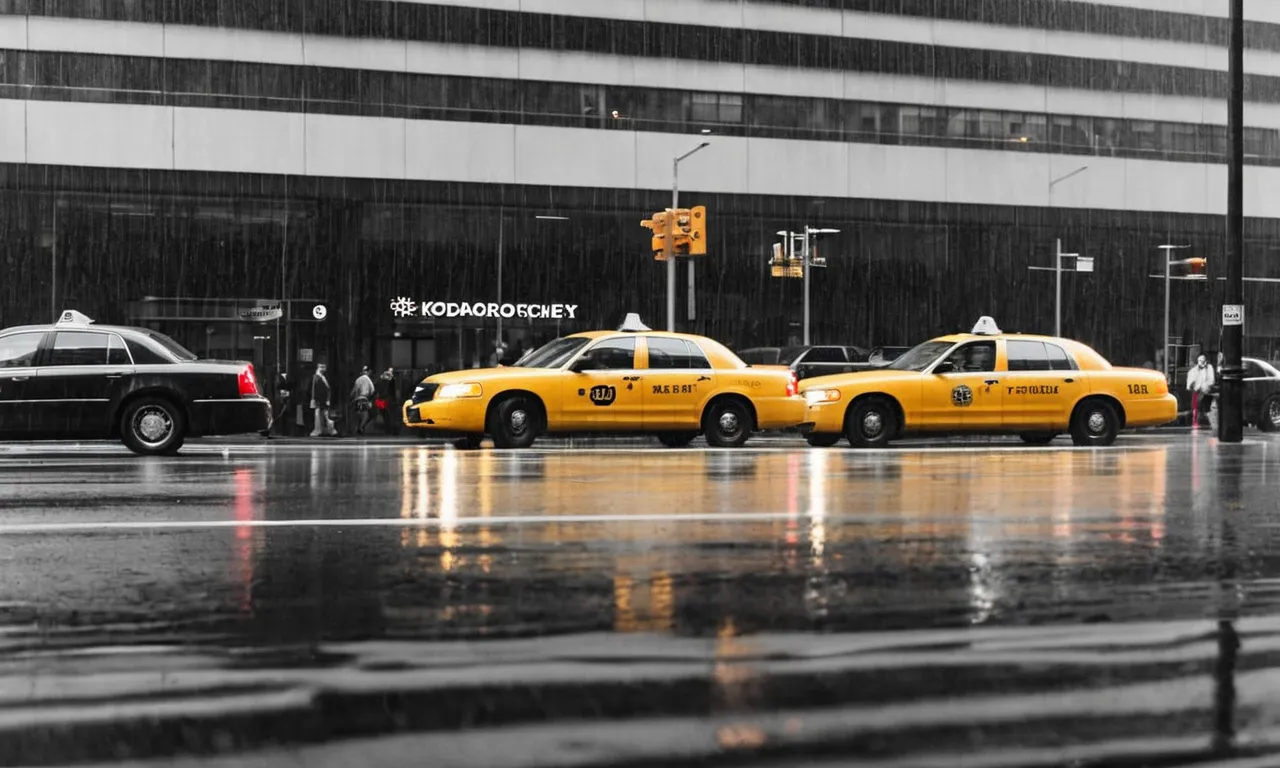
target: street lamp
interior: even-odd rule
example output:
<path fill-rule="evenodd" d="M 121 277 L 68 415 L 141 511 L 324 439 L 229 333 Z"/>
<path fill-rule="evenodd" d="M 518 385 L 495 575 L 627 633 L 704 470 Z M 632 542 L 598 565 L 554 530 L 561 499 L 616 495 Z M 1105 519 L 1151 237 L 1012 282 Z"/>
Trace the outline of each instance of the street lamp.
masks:
<path fill-rule="evenodd" d="M 675 255 L 668 245 L 670 251 L 667 263 L 667 330 L 672 332 L 676 331 L 675 314 L 676 272 L 675 265 Z M 691 150 L 673 159 L 672 205 L 673 217 L 674 211 L 679 209 L 678 175 L 679 163 L 709 146 L 710 142 L 704 141 Z"/>
<path fill-rule="evenodd" d="M 1062 249 L 1062 243 L 1060 237 L 1056 243 L 1055 278 L 1055 316 L 1054 337 L 1061 337 L 1062 271 L 1062 258 L 1073 256 L 1077 258 L 1077 269 L 1080 265 L 1078 254 L 1063 254 Z M 1049 208 L 1053 208 L 1053 190 L 1056 185 L 1073 177 L 1089 170 L 1089 165 L 1084 165 L 1048 183 Z"/>

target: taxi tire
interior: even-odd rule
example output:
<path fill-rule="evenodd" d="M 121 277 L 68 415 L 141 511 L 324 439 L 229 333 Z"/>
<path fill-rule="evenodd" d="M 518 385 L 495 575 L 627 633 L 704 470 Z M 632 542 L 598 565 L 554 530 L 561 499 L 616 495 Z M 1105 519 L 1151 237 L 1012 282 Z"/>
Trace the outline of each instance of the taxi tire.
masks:
<path fill-rule="evenodd" d="M 142 397 L 128 403 L 122 413 L 119 428 L 122 441 L 129 450 L 140 455 L 174 455 L 179 451 L 185 441 L 187 426 L 184 412 L 170 400 L 160 397 Z M 167 436 L 159 442 L 149 440 L 138 432 L 139 425 L 134 422 L 142 412 L 148 412 L 168 419 L 170 424 Z"/>
<path fill-rule="evenodd" d="M 729 448 L 740 447 L 747 442 L 754 427 L 754 421 L 751 411 L 742 401 L 735 399 L 723 399 L 713 403 L 705 412 L 703 418 L 704 434 L 709 445 L 714 447 Z M 732 419 L 725 418 L 731 415 Z M 734 426 L 729 428 L 731 422 Z"/>
<path fill-rule="evenodd" d="M 1280 431 L 1280 424 L 1277 424 L 1271 417 L 1273 406 L 1280 410 L 1280 395 L 1272 395 L 1263 402 L 1259 412 L 1257 425 L 1260 430 L 1266 432 Z"/>
<path fill-rule="evenodd" d="M 698 432 L 676 432 L 659 434 L 658 439 L 663 446 L 670 448 L 685 448 L 698 436 Z"/>
<path fill-rule="evenodd" d="M 844 435 L 837 433 L 810 433 L 805 436 L 806 441 L 810 446 L 823 448 L 835 446 Z"/>
<path fill-rule="evenodd" d="M 522 395 L 515 395 L 502 398 L 490 411 L 488 430 L 494 442 L 495 447 L 501 449 L 518 449 L 531 447 L 541 431 L 541 408 L 532 398 Z M 512 417 L 519 411 L 523 411 L 525 418 L 523 431 L 517 433 L 512 426 Z"/>
<path fill-rule="evenodd" d="M 1021 440 L 1028 445 L 1039 446 L 1049 445 L 1057 436 L 1057 433 L 1049 432 L 1029 432 L 1020 434 Z"/>
<path fill-rule="evenodd" d="M 1120 422 L 1114 406 L 1105 400 L 1094 398 L 1083 401 L 1077 406 L 1072 416 L 1070 430 L 1073 442 L 1076 446 L 1089 447 L 1105 447 L 1114 444 L 1119 432 Z M 1090 421 L 1096 418 L 1101 419 L 1101 426 L 1090 429 Z"/>
<path fill-rule="evenodd" d="M 846 417 L 845 428 L 845 435 L 851 446 L 863 448 L 881 448 L 888 445 L 896 430 L 897 419 L 895 410 L 889 402 L 881 397 L 872 397 L 854 403 L 850 408 Z M 879 415 L 882 428 L 876 436 L 868 437 L 860 427 L 869 415 Z"/>

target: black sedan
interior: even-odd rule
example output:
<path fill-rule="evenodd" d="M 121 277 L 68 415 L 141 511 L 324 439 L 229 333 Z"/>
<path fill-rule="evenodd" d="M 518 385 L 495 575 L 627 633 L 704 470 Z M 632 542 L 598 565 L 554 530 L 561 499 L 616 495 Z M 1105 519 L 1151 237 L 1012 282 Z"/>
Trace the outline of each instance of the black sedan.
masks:
<path fill-rule="evenodd" d="M 136 454 L 175 454 L 188 436 L 254 434 L 271 428 L 270 401 L 261 395 L 251 363 L 201 360 L 168 337 L 147 329 L 93 325 L 93 321 L 78 312 L 68 311 L 52 326 L 21 326 L 0 331 L 0 440 L 119 439 Z"/>
<path fill-rule="evenodd" d="M 1244 422 L 1255 424 L 1262 431 L 1280 431 L 1280 372 L 1275 365 L 1257 358 L 1246 357 L 1241 359 L 1244 369 Z"/>

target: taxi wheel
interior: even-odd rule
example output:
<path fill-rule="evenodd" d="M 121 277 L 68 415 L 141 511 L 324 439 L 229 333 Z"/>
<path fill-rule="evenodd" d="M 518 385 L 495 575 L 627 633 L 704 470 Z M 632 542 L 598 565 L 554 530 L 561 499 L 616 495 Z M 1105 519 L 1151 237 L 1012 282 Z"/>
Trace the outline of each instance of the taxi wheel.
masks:
<path fill-rule="evenodd" d="M 725 399 L 714 403 L 704 414 L 704 433 L 709 444 L 715 447 L 739 447 L 745 444 L 750 436 L 753 426 L 753 418 L 747 406 L 737 399 Z"/>
<path fill-rule="evenodd" d="M 124 444 L 133 452 L 142 455 L 171 455 L 177 453 L 185 440 L 186 428 L 184 413 L 168 399 L 147 397 L 133 401 L 126 407 L 121 417 L 120 432 Z"/>
<path fill-rule="evenodd" d="M 896 415 L 891 405 L 882 398 L 871 398 L 856 403 L 850 410 L 846 418 L 845 435 L 851 445 L 864 448 L 877 448 L 887 446 L 894 434 L 896 423 Z"/>
<path fill-rule="evenodd" d="M 1035 432 L 1031 433 L 1024 433 L 1020 435 L 1023 442 L 1029 445 L 1040 446 L 1049 444 L 1056 438 L 1057 434 L 1050 432 Z"/>
<path fill-rule="evenodd" d="M 675 433 L 664 433 L 657 436 L 662 445 L 669 448 L 682 448 L 686 447 L 697 437 L 698 433 L 694 432 L 679 432 Z"/>
<path fill-rule="evenodd" d="M 810 446 L 817 447 L 830 447 L 836 445 L 843 435 L 837 433 L 810 433 L 806 435 L 806 440 Z"/>
<path fill-rule="evenodd" d="M 525 396 L 517 395 L 503 399 L 490 411 L 489 432 L 494 441 L 495 447 L 504 449 L 531 447 L 539 434 L 541 423 L 541 410 L 531 398 Z"/>
<path fill-rule="evenodd" d="M 1258 419 L 1258 426 L 1260 430 L 1267 432 L 1280 431 L 1280 395 L 1271 395 L 1263 404 Z"/>
<path fill-rule="evenodd" d="M 1113 406 L 1104 400 L 1092 399 L 1084 402 L 1077 406 L 1071 422 L 1071 434 L 1075 445 L 1096 447 L 1109 446 L 1115 442 L 1119 429 L 1119 420 Z"/>

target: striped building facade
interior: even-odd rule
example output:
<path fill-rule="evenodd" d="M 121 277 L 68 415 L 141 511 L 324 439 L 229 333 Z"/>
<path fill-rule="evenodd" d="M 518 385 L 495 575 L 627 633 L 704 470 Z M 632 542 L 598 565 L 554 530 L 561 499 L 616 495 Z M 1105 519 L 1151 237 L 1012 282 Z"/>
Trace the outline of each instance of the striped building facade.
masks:
<path fill-rule="evenodd" d="M 503 320 L 502 339 L 516 350 L 568 331 L 615 325 L 628 310 L 662 324 L 666 279 L 638 222 L 670 202 L 672 159 L 705 140 L 711 146 L 681 164 L 681 202 L 710 209 L 710 253 L 698 262 L 693 318 L 682 267 L 679 324 L 739 347 L 785 344 L 799 337 L 800 281 L 771 278 L 767 262 L 776 231 L 808 225 L 842 230 L 820 246 L 828 266 L 812 276 L 814 339 L 823 343 L 899 346 L 994 315 L 1007 330 L 1050 331 L 1053 324 L 1053 277 L 1027 268 L 1052 265 L 1055 241 L 1095 260 L 1096 272 L 1065 276 L 1063 329 L 1123 363 L 1142 363 L 1159 347 L 1164 298 L 1158 245 L 1187 244 L 1213 266 L 1224 252 L 1227 0 L 458 0 L 449 3 L 408 0 L 0 0 L 0 325 L 46 320 L 66 305 L 103 321 L 148 323 L 206 354 L 254 359 L 271 370 L 326 359 L 341 372 L 363 362 L 418 371 L 485 363 L 500 330 L 491 318 L 397 317 L 392 301 L 577 305 L 574 317 Z M 1247 3 L 1246 276 L 1274 277 L 1280 206 L 1280 3 Z M 1174 285 L 1174 335 L 1214 349 L 1216 280 Z M 1246 353 L 1269 356 L 1280 341 L 1280 289 L 1250 284 Z M 252 322 L 253 310 L 281 304 L 285 317 L 274 323 Z"/>

